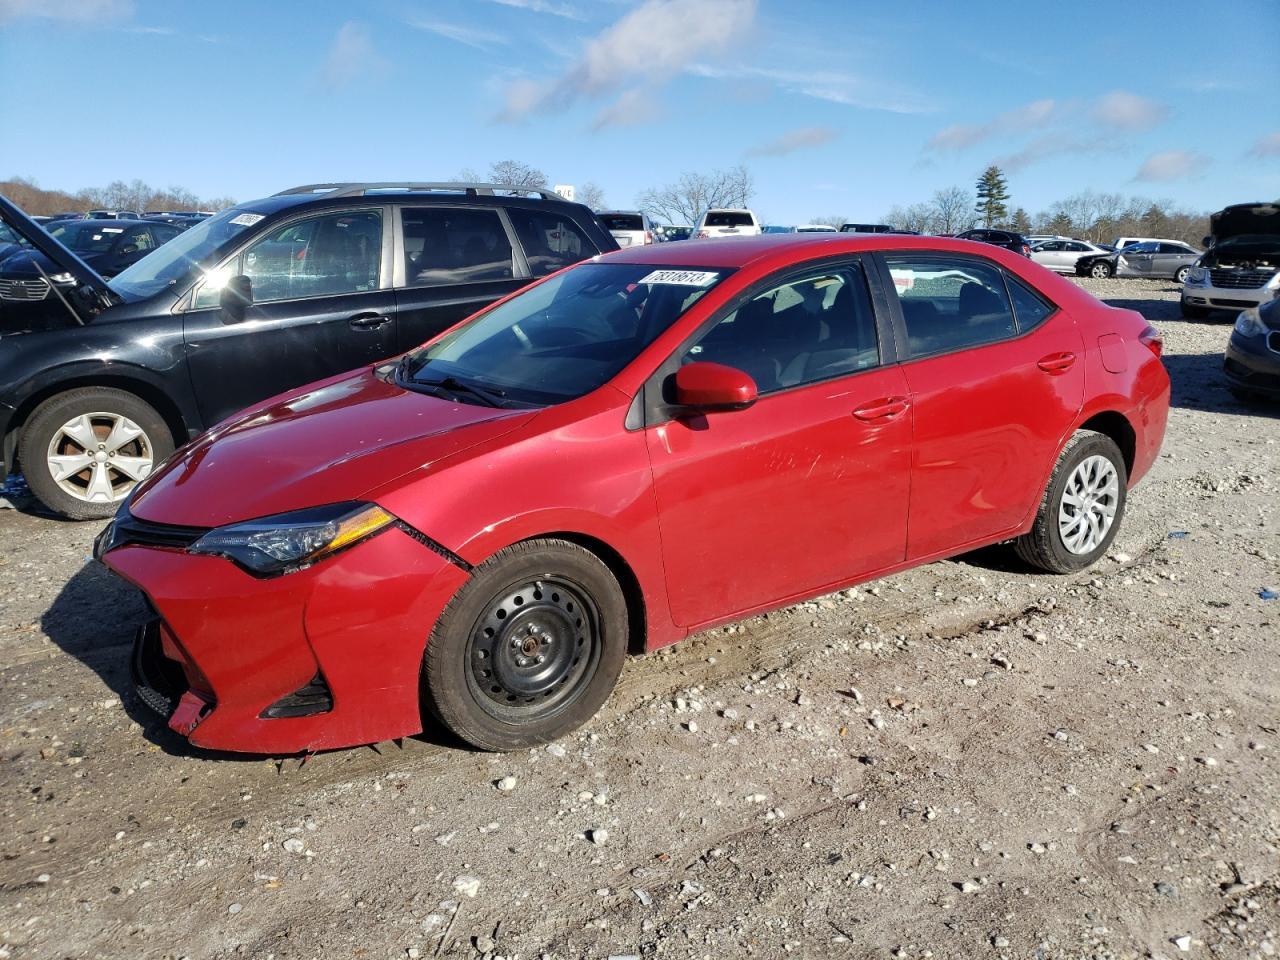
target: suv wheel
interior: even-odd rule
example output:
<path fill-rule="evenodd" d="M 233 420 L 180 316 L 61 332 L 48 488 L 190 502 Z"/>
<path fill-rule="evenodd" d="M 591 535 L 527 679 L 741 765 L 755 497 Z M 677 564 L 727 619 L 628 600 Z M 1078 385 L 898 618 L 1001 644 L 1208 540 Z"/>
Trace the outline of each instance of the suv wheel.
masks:
<path fill-rule="evenodd" d="M 560 540 L 539 540 L 512 544 L 479 566 L 446 607 L 427 642 L 422 675 L 424 699 L 438 719 L 458 737 L 483 750 L 510 751 L 545 743 L 572 731 L 593 716 L 607 698 L 621 670 L 628 644 L 628 618 L 625 598 L 613 574 L 599 558 L 579 545 Z"/>
<path fill-rule="evenodd" d="M 113 516 L 120 501 L 174 450 L 173 439 L 161 416 L 149 405 L 129 392 L 112 388 L 94 387 L 71 390 L 48 399 L 38 407 L 23 429 L 18 454 L 28 486 L 47 508 L 70 519 L 95 519 Z"/>
<path fill-rule="evenodd" d="M 1113 273 L 1112 267 L 1106 261 L 1100 261 L 1091 265 L 1089 269 L 1090 276 L 1096 279 L 1106 279 L 1111 277 Z"/>
<path fill-rule="evenodd" d="M 1087 568 L 1103 555 L 1117 534 L 1123 516 L 1126 499 L 1127 472 L 1122 454 L 1110 437 L 1093 431 L 1082 430 L 1073 435 L 1062 451 L 1030 531 L 1015 541 L 1015 549 L 1020 558 L 1032 566 L 1054 573 L 1071 573 Z"/>

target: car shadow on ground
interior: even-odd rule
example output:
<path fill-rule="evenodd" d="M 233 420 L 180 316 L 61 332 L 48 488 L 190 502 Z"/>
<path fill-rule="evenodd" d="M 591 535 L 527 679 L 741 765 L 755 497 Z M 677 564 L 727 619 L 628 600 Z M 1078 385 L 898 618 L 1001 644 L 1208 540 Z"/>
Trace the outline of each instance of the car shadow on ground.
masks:
<path fill-rule="evenodd" d="M 138 724 L 147 740 L 170 755 L 193 758 L 260 762 L 264 755 L 215 751 L 197 747 L 169 729 L 164 719 L 148 707 L 135 693 L 129 664 L 136 630 L 154 616 L 143 594 L 95 560 L 88 560 L 66 584 L 41 618 L 41 629 L 58 647 L 93 670 L 109 690 L 118 696 L 129 719 Z M 424 732 L 411 738 L 436 747 L 469 751 L 474 749 L 428 718 Z M 388 749 L 386 744 L 373 746 L 381 753 Z"/>
<path fill-rule="evenodd" d="M 1206 354 L 1176 354 L 1163 356 L 1163 360 L 1171 381 L 1171 405 L 1178 408 L 1199 410 L 1216 413 L 1275 418 L 1280 415 L 1280 402 L 1261 397 L 1237 397 L 1230 391 L 1223 370 L 1223 355 L 1219 353 Z"/>

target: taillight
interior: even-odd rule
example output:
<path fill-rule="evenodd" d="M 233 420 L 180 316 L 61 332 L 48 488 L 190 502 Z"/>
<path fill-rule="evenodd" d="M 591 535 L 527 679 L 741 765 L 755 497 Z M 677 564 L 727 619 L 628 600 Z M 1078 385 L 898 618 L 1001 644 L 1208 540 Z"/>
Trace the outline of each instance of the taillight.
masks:
<path fill-rule="evenodd" d="M 707 231 L 703 230 L 699 230 L 696 234 L 695 239 L 708 239 L 709 235 Z"/>
<path fill-rule="evenodd" d="M 1161 357 L 1163 349 L 1163 339 L 1159 332 L 1153 327 L 1149 325 L 1139 334 L 1139 340 L 1157 357 Z"/>
<path fill-rule="evenodd" d="M 1021 250 L 1022 255 L 1029 257 L 1031 256 L 1031 251 L 1029 245 L 1023 243 Z"/>

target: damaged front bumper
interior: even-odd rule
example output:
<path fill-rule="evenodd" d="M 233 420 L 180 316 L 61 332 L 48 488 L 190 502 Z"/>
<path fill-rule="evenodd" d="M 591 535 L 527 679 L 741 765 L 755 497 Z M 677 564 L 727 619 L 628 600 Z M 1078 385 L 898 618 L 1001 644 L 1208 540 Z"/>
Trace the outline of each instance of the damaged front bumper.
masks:
<path fill-rule="evenodd" d="M 118 531 L 104 531 L 101 558 L 107 567 L 144 591 L 157 616 L 138 631 L 131 660 L 138 697 L 192 743 L 209 749 L 266 754 L 289 754 L 368 743 L 421 733 L 420 670 L 426 640 L 445 604 L 466 579 L 467 573 L 402 529 L 392 528 L 346 551 L 297 572 L 269 579 L 255 578 L 223 558 L 190 554 L 176 545 L 159 546 L 121 540 Z"/>

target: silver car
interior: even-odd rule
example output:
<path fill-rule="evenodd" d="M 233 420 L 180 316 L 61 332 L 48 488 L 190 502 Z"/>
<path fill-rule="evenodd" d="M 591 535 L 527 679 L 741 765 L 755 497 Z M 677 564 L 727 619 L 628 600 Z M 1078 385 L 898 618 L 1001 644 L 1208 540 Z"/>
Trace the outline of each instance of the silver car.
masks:
<path fill-rule="evenodd" d="M 1190 269 L 1202 253 L 1186 244 L 1173 241 L 1151 241 L 1131 245 L 1121 250 L 1102 256 L 1083 256 L 1077 262 L 1075 273 L 1096 278 L 1123 277 L 1162 279 L 1172 279 L 1180 283 L 1184 281 Z"/>
<path fill-rule="evenodd" d="M 1031 248 L 1031 260 L 1055 272 L 1069 274 L 1075 274 L 1077 261 L 1084 255 L 1107 255 L 1109 251 L 1092 243 L 1068 238 L 1055 238 L 1034 243 Z"/>

